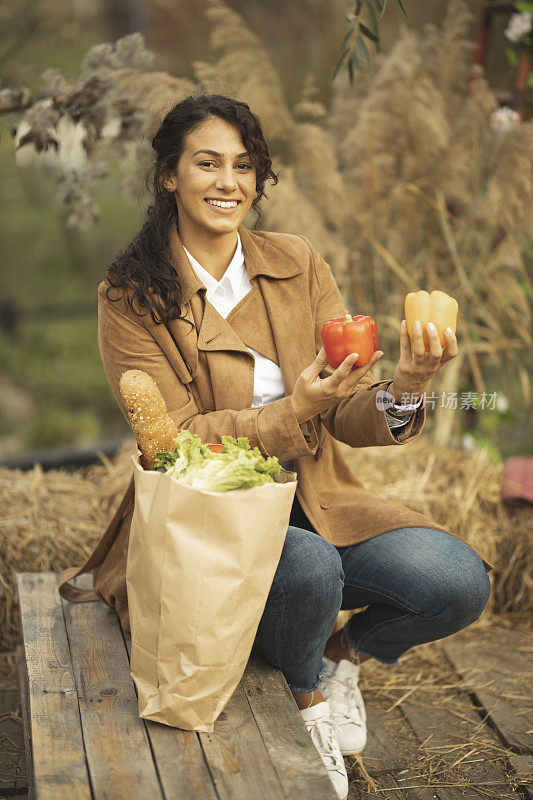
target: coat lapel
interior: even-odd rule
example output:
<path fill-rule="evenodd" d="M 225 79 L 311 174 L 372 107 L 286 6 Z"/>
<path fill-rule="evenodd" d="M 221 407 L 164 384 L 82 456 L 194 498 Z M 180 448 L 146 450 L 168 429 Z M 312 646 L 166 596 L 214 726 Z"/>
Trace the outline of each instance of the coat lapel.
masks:
<path fill-rule="evenodd" d="M 239 339 L 229 324 L 206 298 L 207 289 L 192 267 L 180 241 L 175 225 L 171 225 L 169 238 L 172 261 L 178 274 L 181 284 L 182 304 L 185 311 L 185 304 L 190 304 L 185 316 L 194 322 L 198 333 L 195 345 L 198 350 L 212 351 L 221 350 L 234 350 L 240 352 L 248 353 L 247 349 Z M 203 310 L 200 321 L 193 312 L 197 305 L 194 297 L 197 293 L 201 294 L 203 302 Z M 192 331 L 187 323 L 179 321 L 182 328 Z"/>
<path fill-rule="evenodd" d="M 251 282 L 256 281 L 265 303 L 268 318 L 274 339 L 286 395 L 291 394 L 296 380 L 303 369 L 311 363 L 316 356 L 314 334 L 314 322 L 309 308 L 307 280 L 302 267 L 293 257 L 266 237 L 252 233 L 241 226 L 239 230 L 246 262 Z"/>
<path fill-rule="evenodd" d="M 275 342 L 264 299 L 254 279 L 251 290 L 234 308 L 227 317 L 227 321 L 246 346 L 253 349 L 279 366 L 278 356 Z"/>
<path fill-rule="evenodd" d="M 204 313 L 198 336 L 198 341 L 197 345 L 199 350 L 209 351 L 226 350 L 234 350 L 238 352 L 249 353 L 246 347 L 229 323 L 221 316 L 213 305 L 206 299 Z"/>

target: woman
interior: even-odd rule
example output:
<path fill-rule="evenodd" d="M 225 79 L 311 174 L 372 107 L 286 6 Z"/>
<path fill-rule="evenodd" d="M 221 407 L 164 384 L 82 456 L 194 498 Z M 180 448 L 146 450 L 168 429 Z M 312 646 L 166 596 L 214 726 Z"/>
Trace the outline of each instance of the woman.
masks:
<path fill-rule="evenodd" d="M 199 434 L 204 441 L 218 442 L 224 434 L 246 437 L 266 455 L 275 455 L 298 474 L 298 487 L 284 547 L 254 644 L 282 671 L 340 798 L 347 797 L 348 783 L 342 754 L 361 752 L 366 740 L 364 703 L 357 686 L 360 663 L 370 658 L 393 665 L 408 648 L 449 635 L 478 619 L 490 595 L 489 564 L 457 536 L 421 514 L 367 492 L 347 466 L 337 441 L 356 447 L 401 444 L 419 435 L 426 419 L 422 396 L 434 372 L 458 353 L 455 335 L 448 328 L 444 352 L 435 329 L 428 325 L 431 353 L 425 352 L 420 325 L 415 325 L 413 355 L 404 320 L 400 331 L 401 354 L 392 379 L 374 381 L 369 370 L 383 354 L 379 350 L 365 367 L 353 368 L 357 353 L 347 357 L 336 371 L 328 366 L 319 336 L 323 322 L 346 311 L 330 269 L 305 236 L 246 230 L 242 221 L 264 195 L 265 181 L 277 182 L 259 122 L 246 104 L 218 95 L 189 97 L 169 111 L 154 138 L 153 202 L 142 230 L 113 263 L 99 289 L 99 345 L 109 384 L 124 413 L 118 386 L 123 371 L 142 368 L 156 380 L 175 424 Z M 73 575 L 93 568 L 96 595 L 116 609 L 126 630 L 130 630 L 124 575 L 133 500 L 133 483 L 94 554 L 80 570 L 68 570 L 62 578 L 62 594 L 71 600 L 92 599 L 65 584 Z M 369 608 L 351 618 L 344 630 L 330 636 L 340 609 Z M 415 396 L 413 406 L 401 405 L 403 393 Z"/>

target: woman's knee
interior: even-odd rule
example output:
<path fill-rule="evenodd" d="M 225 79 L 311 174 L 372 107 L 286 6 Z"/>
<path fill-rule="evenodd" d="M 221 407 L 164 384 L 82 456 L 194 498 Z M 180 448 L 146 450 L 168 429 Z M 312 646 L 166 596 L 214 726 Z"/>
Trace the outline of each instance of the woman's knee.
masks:
<path fill-rule="evenodd" d="M 344 575 L 341 558 L 335 547 L 317 534 L 296 528 L 289 527 L 285 544 L 276 573 L 276 582 L 286 596 L 311 597 L 322 599 L 326 602 L 333 598 L 335 602 L 342 600 L 342 588 L 344 584 Z"/>
<path fill-rule="evenodd" d="M 450 624 L 457 629 L 467 626 L 478 619 L 487 605 L 491 591 L 491 583 L 482 560 L 479 555 L 463 542 L 458 543 L 463 546 L 457 548 L 456 557 L 442 573 L 441 580 L 431 587 L 431 591 L 427 595 L 429 600 L 425 615 L 433 618 L 444 625 Z"/>

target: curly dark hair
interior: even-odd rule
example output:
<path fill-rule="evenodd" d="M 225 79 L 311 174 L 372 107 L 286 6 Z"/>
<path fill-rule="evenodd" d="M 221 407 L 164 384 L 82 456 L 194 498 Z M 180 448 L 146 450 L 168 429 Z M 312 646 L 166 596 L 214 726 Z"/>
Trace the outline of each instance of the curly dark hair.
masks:
<path fill-rule="evenodd" d="M 108 268 L 105 276 L 110 284 L 107 290 L 108 299 L 114 301 L 124 298 L 135 313 L 142 316 L 149 312 L 155 324 L 160 324 L 172 319 L 181 319 L 181 286 L 176 272 L 170 260 L 168 234 L 170 226 L 177 223 L 177 208 L 173 192 L 166 189 L 162 180 L 170 173 L 175 171 L 180 157 L 184 149 L 186 136 L 205 121 L 218 116 L 238 129 L 256 172 L 256 191 L 252 206 L 258 216 L 257 205 L 265 195 L 264 186 L 268 178 L 274 185 L 279 181 L 272 169 L 272 163 L 259 120 L 246 103 L 216 94 L 191 95 L 175 105 L 166 115 L 152 141 L 155 159 L 145 178 L 147 188 L 154 200 L 147 210 L 143 226 L 126 248 L 117 255 Z M 118 293 L 109 294 L 111 289 L 119 289 Z"/>

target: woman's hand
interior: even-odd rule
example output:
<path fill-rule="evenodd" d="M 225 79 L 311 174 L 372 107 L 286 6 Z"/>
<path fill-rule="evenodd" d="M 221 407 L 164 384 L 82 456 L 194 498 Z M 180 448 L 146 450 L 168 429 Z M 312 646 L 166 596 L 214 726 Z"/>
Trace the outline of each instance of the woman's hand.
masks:
<path fill-rule="evenodd" d="M 395 398 L 396 403 L 400 403 L 404 394 L 409 394 L 409 402 L 416 402 L 425 389 L 430 379 L 437 370 L 458 354 L 458 347 L 456 337 L 450 327 L 445 330 L 446 348 L 441 348 L 438 332 L 433 323 L 428 323 L 426 329 L 430 345 L 430 352 L 426 352 L 423 337 L 422 329 L 420 321 L 415 321 L 413 325 L 413 352 L 411 352 L 411 343 L 407 330 L 406 320 L 402 320 L 400 336 L 400 356 L 389 391 Z"/>
<path fill-rule="evenodd" d="M 358 357 L 357 353 L 348 355 L 333 374 L 324 379 L 319 379 L 319 374 L 328 364 L 324 348 L 322 348 L 310 366 L 303 370 L 297 379 L 291 397 L 294 412 L 299 423 L 305 422 L 339 401 L 352 395 L 361 379 L 383 355 L 383 351 L 376 351 L 368 363 L 362 367 L 351 369 Z"/>

